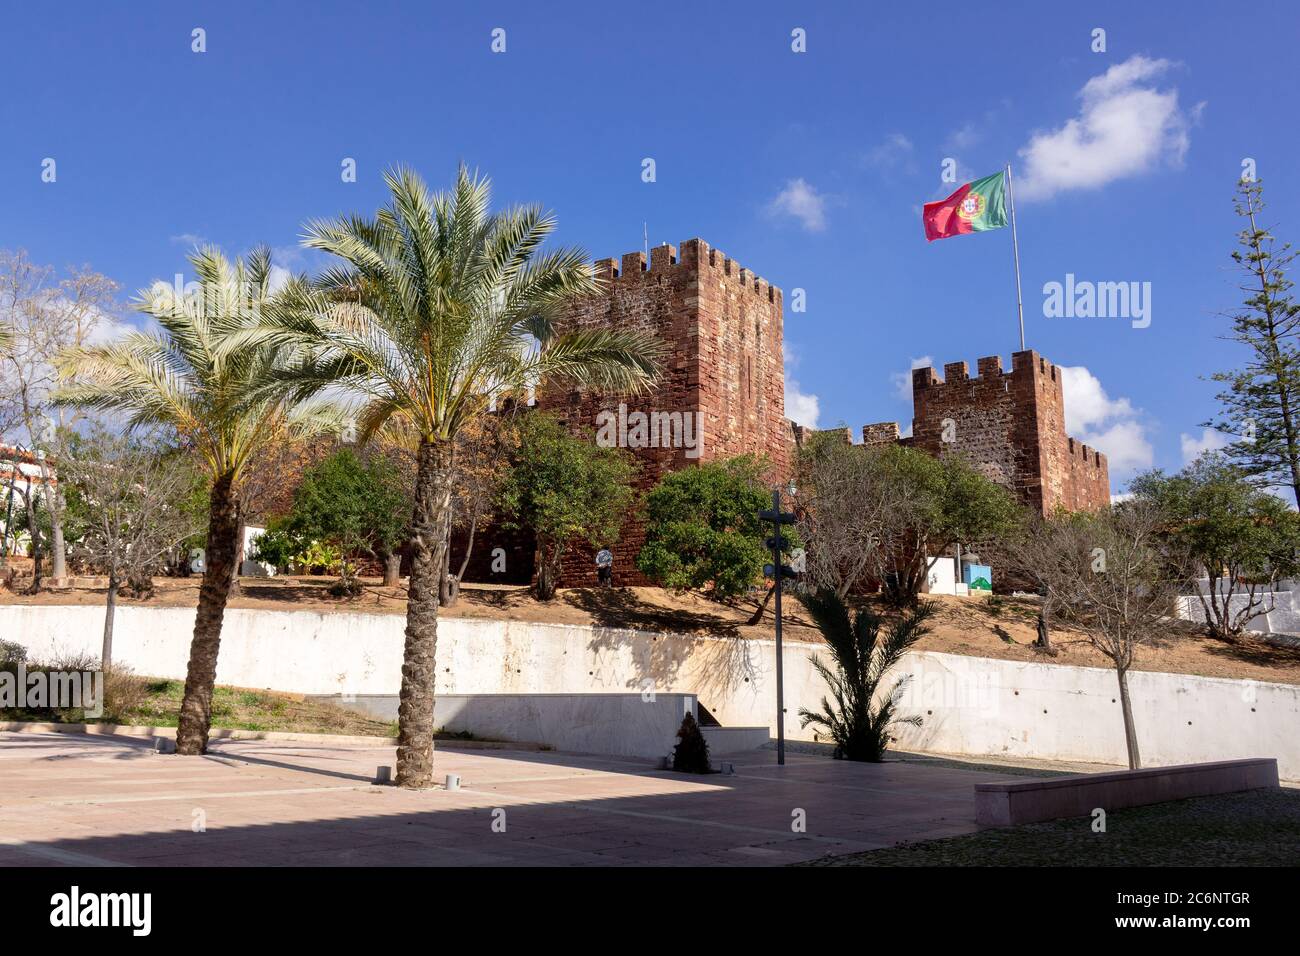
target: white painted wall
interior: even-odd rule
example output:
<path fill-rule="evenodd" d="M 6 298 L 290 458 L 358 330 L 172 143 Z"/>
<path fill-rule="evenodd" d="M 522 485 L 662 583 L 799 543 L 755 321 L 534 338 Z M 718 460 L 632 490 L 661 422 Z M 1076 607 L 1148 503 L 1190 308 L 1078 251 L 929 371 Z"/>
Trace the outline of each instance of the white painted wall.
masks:
<path fill-rule="evenodd" d="M 267 532 L 264 527 L 252 526 L 246 526 L 244 530 L 243 560 L 239 572 L 242 576 L 261 577 L 274 577 L 277 572 L 274 566 L 261 562 L 252 560 L 249 556 L 254 552 L 257 539 Z"/>
<path fill-rule="evenodd" d="M 531 694 L 439 695 L 435 701 L 434 726 L 453 732 L 466 731 L 488 739 L 540 742 L 562 751 L 649 758 L 658 758 L 671 753 L 685 713 L 697 714 L 695 696 L 687 694 Z"/>
<path fill-rule="evenodd" d="M 927 558 L 928 568 L 925 586 L 922 589 L 924 593 L 933 594 L 956 595 L 956 560 L 947 556 L 938 558 Z"/>
<path fill-rule="evenodd" d="M 436 691 L 459 694 L 640 692 L 691 693 L 726 726 L 774 725 L 774 643 L 736 638 L 698 637 L 524 622 L 444 618 L 440 624 Z M 912 651 L 898 671 L 915 675 L 901 712 L 921 714 L 923 727 L 899 726 L 899 746 L 950 753 L 1011 755 L 1116 763 L 1126 763 L 1115 677 L 1107 670 Z M 394 694 L 399 688 L 404 619 L 398 615 L 289 611 L 227 610 L 217 679 L 222 683 L 311 694 Z M 1300 686 L 1134 671 L 1130 684 L 1143 760 L 1152 766 L 1256 756 L 1276 757 L 1284 779 L 1300 780 Z M 118 606 L 114 657 L 145 675 L 184 677 L 194 610 L 131 607 Z M 33 657 L 46 658 L 60 651 L 98 653 L 103 616 L 100 607 L 0 606 L 0 634 L 27 647 Z M 807 660 L 815 645 L 787 643 L 784 654 L 787 738 L 811 740 L 813 731 L 799 728 L 798 709 L 817 706 L 825 687 Z"/>

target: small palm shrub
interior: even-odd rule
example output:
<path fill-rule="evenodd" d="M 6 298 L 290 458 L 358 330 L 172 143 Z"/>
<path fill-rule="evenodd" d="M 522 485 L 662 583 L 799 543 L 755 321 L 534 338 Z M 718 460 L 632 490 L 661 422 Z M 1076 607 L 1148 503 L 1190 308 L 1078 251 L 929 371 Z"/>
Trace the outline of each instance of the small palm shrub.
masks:
<path fill-rule="evenodd" d="M 922 602 L 886 627 L 882 618 L 866 607 L 851 618 L 847 604 L 832 590 L 824 589 L 800 597 L 830 649 L 834 669 L 815 656 L 809 659 L 830 689 L 830 698 L 823 697 L 819 712 L 800 708 L 801 726 L 818 725 L 835 743 L 836 758 L 879 763 L 887 747 L 890 727 L 898 722 L 920 726 L 921 716 L 897 717 L 897 704 L 912 675 L 901 676 L 885 693 L 880 692 L 886 676 L 902 657 L 928 630 L 926 623 L 935 611 L 933 603 Z"/>
<path fill-rule="evenodd" d="M 708 745 L 693 714 L 687 712 L 677 733 L 678 743 L 674 746 L 673 759 L 673 771 L 704 774 L 710 772 L 710 763 Z"/>

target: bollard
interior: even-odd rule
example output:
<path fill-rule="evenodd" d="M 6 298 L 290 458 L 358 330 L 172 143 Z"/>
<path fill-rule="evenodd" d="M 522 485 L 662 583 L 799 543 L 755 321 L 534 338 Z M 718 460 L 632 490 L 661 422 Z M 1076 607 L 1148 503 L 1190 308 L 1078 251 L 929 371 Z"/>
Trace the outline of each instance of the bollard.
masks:
<path fill-rule="evenodd" d="M 459 775 L 455 774 L 447 774 L 444 783 L 444 788 L 449 791 L 458 790 L 460 789 L 461 779 Z"/>
<path fill-rule="evenodd" d="M 389 765 L 379 765 L 376 770 L 373 782 L 376 785 L 388 785 L 392 783 L 392 767 Z"/>
<path fill-rule="evenodd" d="M 154 752 L 160 754 L 174 754 L 176 751 L 176 743 L 174 739 L 159 736 L 154 738 Z"/>

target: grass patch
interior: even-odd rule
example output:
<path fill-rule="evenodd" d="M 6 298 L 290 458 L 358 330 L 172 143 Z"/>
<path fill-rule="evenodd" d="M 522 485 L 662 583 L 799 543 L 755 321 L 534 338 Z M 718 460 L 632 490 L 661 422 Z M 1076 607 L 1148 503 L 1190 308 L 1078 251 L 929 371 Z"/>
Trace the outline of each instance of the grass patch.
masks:
<path fill-rule="evenodd" d="M 296 695 L 218 686 L 214 692 L 212 707 L 212 727 L 245 730 L 393 737 L 397 735 L 397 724 L 372 718 L 321 702 L 308 701 Z M 176 727 L 184 685 L 183 681 L 145 678 L 145 696 L 140 702 L 123 713 L 118 722 L 125 724 Z"/>
<path fill-rule="evenodd" d="M 1300 855 L 1300 791 L 1285 788 L 1211 796 L 1109 812 L 1106 819 L 1106 833 L 1093 833 L 1091 818 L 1060 820 L 1017 827 L 985 830 L 972 834 L 835 857 L 826 857 L 800 865 L 826 866 L 1292 866 Z"/>

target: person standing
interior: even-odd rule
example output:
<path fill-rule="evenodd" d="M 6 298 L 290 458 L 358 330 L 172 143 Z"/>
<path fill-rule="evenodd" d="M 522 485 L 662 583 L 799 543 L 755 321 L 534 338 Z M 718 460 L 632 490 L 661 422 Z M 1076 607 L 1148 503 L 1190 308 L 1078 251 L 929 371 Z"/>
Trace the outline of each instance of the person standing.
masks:
<path fill-rule="evenodd" d="M 598 574 L 598 583 L 601 588 L 612 588 L 612 574 L 613 556 L 611 551 L 606 547 L 602 547 L 596 554 L 595 561 Z"/>

